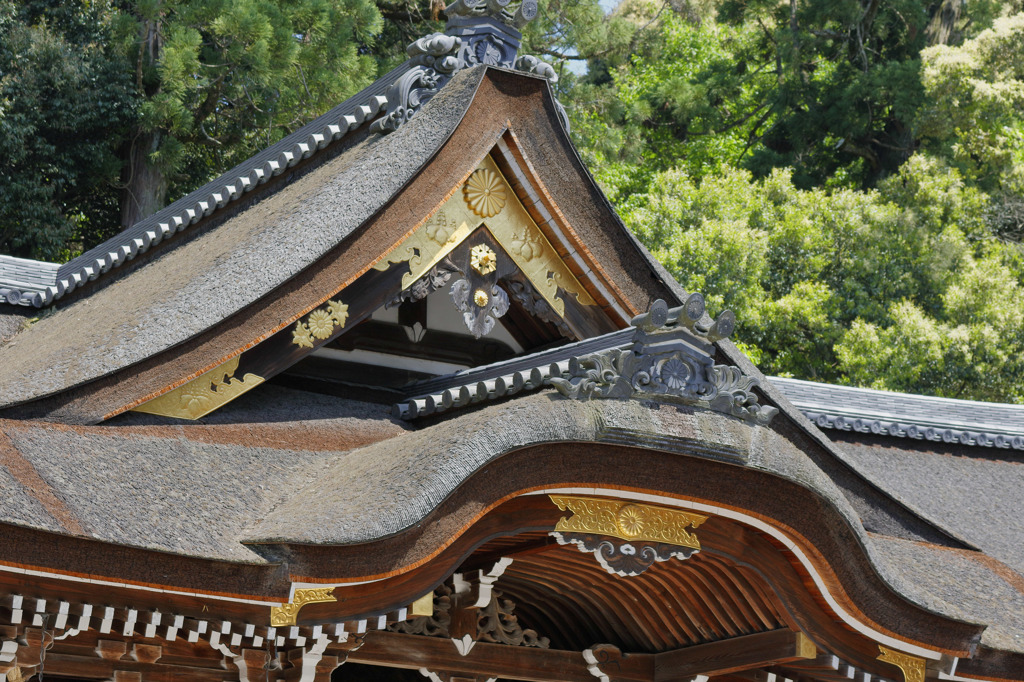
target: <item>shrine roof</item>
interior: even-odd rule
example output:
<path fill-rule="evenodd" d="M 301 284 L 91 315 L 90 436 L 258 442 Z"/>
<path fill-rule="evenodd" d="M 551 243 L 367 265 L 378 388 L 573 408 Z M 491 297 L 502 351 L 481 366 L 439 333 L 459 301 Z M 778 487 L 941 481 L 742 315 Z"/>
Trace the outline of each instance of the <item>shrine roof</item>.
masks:
<path fill-rule="evenodd" d="M 251 393 L 232 404 L 230 411 L 212 415 L 202 423 L 181 424 L 175 420 L 132 413 L 122 416 L 111 426 L 79 427 L 45 423 L 0 420 L 0 478 L 5 492 L 0 518 L 6 523 L 186 556 L 245 562 L 265 561 L 240 541 L 243 529 L 316 477 L 319 468 L 339 454 L 401 433 L 408 427 L 390 418 L 386 407 L 277 387 L 273 391 Z"/>
<path fill-rule="evenodd" d="M 570 485 L 590 457 L 614 474 L 618 468 L 643 486 L 643 476 L 689 478 L 711 497 L 719 487 L 733 502 L 775 505 L 795 527 L 833 534 L 837 523 L 850 531 L 884 581 L 905 597 L 947 617 L 988 624 L 983 644 L 1024 653 L 1018 634 L 1024 621 L 1024 579 L 1018 542 L 1022 529 L 1004 511 L 1020 507 L 1012 491 L 1023 483 L 1020 464 L 839 444 L 854 468 L 894 499 L 855 490 L 849 471 L 830 466 L 797 429 L 760 426 L 712 411 L 633 400 L 572 401 L 548 389 L 410 424 L 391 417 L 389 407 L 272 386 L 249 393 L 197 424 L 148 415 L 125 414 L 100 427 L 5 421 L 0 425 L 0 479 L 7 493 L 0 504 L 3 523 L 184 556 L 263 565 L 279 554 L 273 547 L 360 545 L 403 534 L 437 512 L 459 491 L 485 501 L 525 488 Z M 638 447 L 671 458 L 686 457 L 687 467 L 636 471 Z M 801 510 L 796 498 L 776 499 L 782 481 L 809 491 L 825 505 Z M 553 452 L 555 470 L 515 462 L 508 453 Z M 457 517 L 430 523 L 436 535 L 456 533 L 461 520 Z M 936 490 L 950 491 L 949 481 L 966 482 L 950 495 L 935 495 Z M 755 475 L 737 488 L 728 478 Z"/>
<path fill-rule="evenodd" d="M 44 396 L 111 373 L 185 341 L 276 289 L 341 242 L 398 192 L 447 139 L 464 114 L 486 70 L 482 67 L 460 71 L 417 116 L 391 134 L 369 136 L 252 204 L 239 203 L 239 209 L 214 228 L 176 245 L 174 250 L 120 276 L 80 300 L 46 315 L 0 344 L 0 408 Z"/>
<path fill-rule="evenodd" d="M 961 537 L 970 538 L 971 543 L 989 555 L 1005 563 L 1024 576 L 1024 500 L 1020 492 L 1024 489 L 1024 462 L 986 448 L 961 449 L 953 452 L 931 451 L 928 443 L 921 443 L 918 448 L 902 447 L 896 438 L 880 443 L 837 442 L 859 473 L 924 518 L 940 524 Z"/>
<path fill-rule="evenodd" d="M 342 103 L 208 183 L 82 254 L 63 264 L 58 264 L 0 255 L 0 300 L 12 304 L 39 308 L 51 304 L 85 284 L 125 265 L 165 240 L 173 238 L 214 213 L 245 198 L 246 194 L 273 179 L 304 160 L 332 146 L 371 122 L 387 104 L 386 91 L 413 66 L 405 62 Z"/>

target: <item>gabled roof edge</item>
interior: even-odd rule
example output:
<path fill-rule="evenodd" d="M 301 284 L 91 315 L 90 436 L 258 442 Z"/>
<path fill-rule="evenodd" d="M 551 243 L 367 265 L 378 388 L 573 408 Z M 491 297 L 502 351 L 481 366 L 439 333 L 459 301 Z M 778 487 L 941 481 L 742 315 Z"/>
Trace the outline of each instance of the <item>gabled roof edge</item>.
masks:
<path fill-rule="evenodd" d="M 483 7 L 465 11 L 450 8 L 446 33 L 431 34 L 411 43 L 406 51 L 411 58 L 352 97 L 212 181 L 63 265 L 0 255 L 0 302 L 41 308 L 149 250 L 153 246 L 182 231 L 345 136 L 371 122 L 371 132 L 388 132 L 406 121 L 459 70 L 480 64 L 506 67 L 550 79 L 557 78 L 551 66 L 532 56 L 517 57 L 520 33 L 516 30 L 536 15 L 536 5 L 526 2 L 514 15 L 499 9 L 496 13 Z M 495 61 L 483 47 L 496 46 L 501 54 Z M 555 99 L 563 124 L 568 125 L 567 117 Z"/>

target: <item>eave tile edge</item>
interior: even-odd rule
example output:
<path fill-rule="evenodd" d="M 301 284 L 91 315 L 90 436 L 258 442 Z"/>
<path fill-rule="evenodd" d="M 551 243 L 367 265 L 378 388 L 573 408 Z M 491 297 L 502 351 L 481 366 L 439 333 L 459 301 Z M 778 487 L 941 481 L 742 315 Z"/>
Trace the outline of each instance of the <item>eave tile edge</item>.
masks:
<path fill-rule="evenodd" d="M 124 231 L 122 244 L 109 246 L 106 253 L 92 258 L 91 262 L 77 265 L 70 269 L 41 261 L 29 261 L 41 269 L 50 266 L 54 271 L 54 282 L 38 289 L 29 289 L 0 277 L 0 294 L 8 304 L 40 308 L 50 304 L 84 284 L 144 253 L 154 246 L 191 226 L 290 168 L 370 121 L 387 106 L 387 97 L 377 94 L 350 109 L 340 112 L 317 131 L 307 133 L 304 139 L 288 143 L 269 159 L 265 152 L 252 157 L 252 166 L 237 170 L 233 179 L 220 178 L 217 183 L 220 187 L 184 197 L 177 209 L 146 220 Z M 9 259 L 25 261 L 7 256 L 0 256 L 0 266 Z"/>
<path fill-rule="evenodd" d="M 868 417 L 858 418 L 805 409 L 802 413 L 820 428 L 825 428 L 863 433 L 948 443 L 956 443 L 964 445 L 1019 450 L 1024 451 L 1024 435 L 993 434 L 977 431 L 929 426 L 905 422 L 874 419 Z"/>

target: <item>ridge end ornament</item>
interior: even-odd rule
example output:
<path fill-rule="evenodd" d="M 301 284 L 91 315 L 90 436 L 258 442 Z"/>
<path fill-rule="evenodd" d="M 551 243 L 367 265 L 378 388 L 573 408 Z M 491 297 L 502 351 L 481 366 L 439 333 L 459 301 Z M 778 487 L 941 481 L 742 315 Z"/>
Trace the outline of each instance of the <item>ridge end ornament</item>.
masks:
<path fill-rule="evenodd" d="M 297 622 L 298 613 L 306 604 L 336 602 L 337 600 L 333 593 L 334 587 L 324 588 L 302 588 L 296 589 L 291 602 L 277 606 L 271 607 L 270 623 L 272 627 L 294 626 Z"/>
<path fill-rule="evenodd" d="M 908 654 L 894 650 L 882 645 L 878 645 L 880 652 L 877 660 L 895 665 L 901 669 L 904 675 L 904 682 L 925 682 L 926 672 L 926 663 L 924 659 Z"/>
<path fill-rule="evenodd" d="M 560 510 L 573 512 L 573 516 L 561 518 L 550 533 L 560 545 L 575 545 L 579 551 L 593 554 L 601 566 L 609 573 L 623 577 L 639 575 L 655 563 L 667 561 L 672 558 L 684 560 L 700 551 L 700 544 L 693 531 L 709 517 L 698 514 L 627 501 L 557 495 L 548 496 Z"/>
<path fill-rule="evenodd" d="M 695 293 L 690 295 L 684 305 L 671 309 L 660 299 L 654 302 L 649 312 L 633 318 L 633 344 L 627 348 L 616 348 L 570 359 L 568 371 L 561 377 L 553 377 L 548 381 L 562 396 L 586 401 L 592 399 L 646 397 L 712 409 L 761 425 L 769 423 L 779 409 L 761 404 L 752 389 L 761 385 L 759 379 L 745 374 L 739 367 L 714 364 L 712 342 L 729 337 L 735 326 L 735 316 L 728 310 L 708 325 L 703 296 Z"/>
<path fill-rule="evenodd" d="M 459 71 L 480 64 L 514 68 L 522 34 L 518 31 L 538 14 L 537 0 L 523 0 L 516 6 L 506 0 L 457 0 L 444 9 L 448 19 L 444 33 L 435 33 L 419 38 L 407 47 L 409 69 L 386 92 L 387 103 L 383 115 L 371 123 L 370 132 L 387 133 L 396 130 L 411 118 Z"/>

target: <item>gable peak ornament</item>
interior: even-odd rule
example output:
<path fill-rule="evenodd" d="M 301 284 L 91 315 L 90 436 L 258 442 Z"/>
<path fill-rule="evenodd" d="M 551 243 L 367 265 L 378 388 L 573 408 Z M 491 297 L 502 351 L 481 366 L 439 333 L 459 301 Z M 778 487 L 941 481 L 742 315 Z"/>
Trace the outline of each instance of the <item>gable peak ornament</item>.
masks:
<path fill-rule="evenodd" d="M 384 133 L 395 130 L 406 122 L 460 70 L 479 65 L 486 65 L 518 70 L 545 78 L 552 82 L 558 81 L 553 67 L 535 57 L 517 55 L 522 37 L 520 29 L 538 14 L 537 0 L 457 0 L 444 8 L 447 19 L 445 32 L 427 35 L 411 43 L 407 49 L 409 69 L 387 90 L 387 104 L 382 116 L 370 125 L 371 132 Z M 569 125 L 564 110 L 558 105 L 562 125 Z"/>

